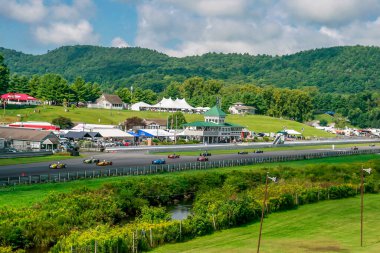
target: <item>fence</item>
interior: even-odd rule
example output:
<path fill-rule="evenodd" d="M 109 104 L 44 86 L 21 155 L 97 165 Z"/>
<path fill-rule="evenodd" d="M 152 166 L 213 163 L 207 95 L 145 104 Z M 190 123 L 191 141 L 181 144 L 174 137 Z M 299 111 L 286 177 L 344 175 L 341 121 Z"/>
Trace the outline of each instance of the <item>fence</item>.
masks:
<path fill-rule="evenodd" d="M 193 170 L 202 170 L 206 169 L 219 168 L 250 165 L 262 163 L 266 163 L 281 162 L 322 158 L 364 154 L 371 154 L 380 153 L 380 149 L 369 149 L 365 150 L 333 151 L 327 151 L 315 153 L 283 155 L 268 157 L 264 157 L 246 158 L 214 161 L 202 162 L 192 162 L 171 164 L 155 165 L 128 167 L 130 168 L 108 168 L 93 170 L 84 170 L 68 172 L 61 172 L 38 175 L 21 176 L 0 178 L 0 186 L 8 186 L 22 184 L 30 184 L 54 182 L 64 182 L 76 180 L 116 176 L 126 176 L 145 175 Z"/>

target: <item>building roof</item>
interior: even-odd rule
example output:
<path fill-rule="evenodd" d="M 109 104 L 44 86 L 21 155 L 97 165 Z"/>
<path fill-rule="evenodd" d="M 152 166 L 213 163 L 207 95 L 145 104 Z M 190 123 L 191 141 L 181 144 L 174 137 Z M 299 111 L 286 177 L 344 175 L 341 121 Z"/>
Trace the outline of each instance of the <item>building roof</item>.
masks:
<path fill-rule="evenodd" d="M 204 116 L 219 117 L 225 117 L 226 115 L 221 109 L 216 106 L 213 107 L 209 110 L 204 113 Z"/>
<path fill-rule="evenodd" d="M 119 96 L 117 95 L 108 94 L 104 94 L 102 95 L 105 99 L 106 100 L 112 104 L 123 104 L 123 103 Z"/>
<path fill-rule="evenodd" d="M 74 139 L 82 139 L 86 137 L 93 137 L 87 132 L 80 131 L 82 132 L 80 132 L 71 131 L 67 132 L 64 136 L 65 138 Z"/>
<path fill-rule="evenodd" d="M 254 108 L 256 107 L 241 105 L 243 106 L 232 106 L 238 110 L 240 109 L 241 111 L 241 109 L 246 110 L 256 109 Z"/>
<path fill-rule="evenodd" d="M 37 100 L 37 99 L 33 97 L 28 95 L 29 94 L 17 93 L 7 93 L 2 95 L 1 94 L 1 99 L 11 100 L 28 101 Z"/>
<path fill-rule="evenodd" d="M 46 131 L 35 129 L 29 129 L 13 127 L 0 127 L 0 138 L 9 139 L 19 140 L 30 141 L 36 141 L 40 142 L 44 140 L 44 139 L 48 137 L 54 139 L 59 139 L 50 131 Z"/>
<path fill-rule="evenodd" d="M 161 126 L 167 126 L 167 119 L 144 119 L 144 123 L 145 121 L 146 125 L 157 124 Z"/>

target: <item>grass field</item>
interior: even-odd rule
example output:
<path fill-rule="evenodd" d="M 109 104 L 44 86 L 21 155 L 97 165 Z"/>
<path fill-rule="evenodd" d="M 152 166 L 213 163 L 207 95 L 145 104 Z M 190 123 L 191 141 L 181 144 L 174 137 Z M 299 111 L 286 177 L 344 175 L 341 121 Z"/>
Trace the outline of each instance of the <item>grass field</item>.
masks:
<path fill-rule="evenodd" d="M 52 192 L 68 192 L 85 187 L 92 189 L 100 188 L 105 183 L 114 183 L 126 180 L 134 180 L 136 177 L 114 177 L 95 179 L 74 181 L 65 183 L 53 183 L 29 185 L 23 185 L 12 187 L 0 188 L 0 207 L 8 206 L 9 207 L 21 207 L 28 206 L 39 201 L 43 200 L 46 196 Z M 304 167 L 313 164 L 327 164 L 331 165 L 348 164 L 357 164 L 359 168 L 363 164 L 368 164 L 368 167 L 371 167 L 371 160 L 380 160 L 380 155 L 361 155 L 359 156 L 335 157 L 320 159 L 296 161 L 278 163 L 258 164 L 250 166 L 245 166 L 225 168 L 211 169 L 209 171 L 229 171 L 238 170 L 243 171 L 268 169 L 280 166 L 299 167 Z M 204 171 L 187 171 L 183 172 L 158 175 L 148 175 L 144 177 L 155 177 L 158 181 L 160 177 L 175 177 L 183 173 L 204 173 Z"/>
<path fill-rule="evenodd" d="M 59 116 L 64 116 L 69 118 L 74 122 L 82 122 L 98 124 L 119 124 L 125 121 L 125 119 L 135 116 L 143 118 L 149 118 L 153 119 L 158 118 L 166 119 L 171 113 L 144 111 L 140 112 L 123 110 L 123 111 L 114 110 L 96 109 L 80 108 L 70 109 L 69 112 L 65 112 L 62 106 L 39 106 L 38 108 L 11 109 L 5 110 L 5 116 L 0 116 L 0 123 L 3 122 L 7 123 L 21 120 L 17 115 L 22 115 L 22 121 L 46 121 L 50 122 L 55 118 Z M 303 134 L 307 137 L 333 137 L 334 135 L 328 133 L 300 123 L 293 121 L 260 115 L 249 115 L 245 116 L 237 115 L 228 115 L 226 119 L 227 122 L 236 123 L 248 128 L 249 130 L 257 132 L 276 132 L 281 130 L 285 127 L 288 129 L 293 129 L 300 132 L 304 129 Z M 203 116 L 198 114 L 185 114 L 186 119 L 188 122 L 197 121 L 203 121 Z M 35 112 L 35 109 L 41 110 L 39 112 Z"/>
<path fill-rule="evenodd" d="M 5 158 L 0 159 L 0 166 L 10 165 L 21 164 L 25 164 L 50 161 L 64 160 L 78 158 L 78 157 L 73 156 L 53 155 L 48 155 L 50 156 L 36 157 L 16 158 Z"/>
<path fill-rule="evenodd" d="M 379 210 L 380 194 L 365 194 L 364 216 L 364 244 L 362 248 L 360 246 L 360 197 L 339 200 L 325 201 L 315 204 L 304 205 L 295 210 L 271 214 L 264 220 L 261 247 L 261 252 L 266 253 L 290 253 L 313 252 L 340 252 L 347 253 L 352 252 L 375 253 L 380 252 L 380 228 Z M 185 252 L 220 253 L 243 253 L 256 252 L 257 246 L 259 227 L 259 222 L 258 222 L 241 227 L 217 232 L 211 235 L 198 238 L 184 243 L 170 244 L 156 249 L 152 251 L 158 253 L 162 252 L 169 253 Z"/>
<path fill-rule="evenodd" d="M 316 145 L 314 146 L 289 146 L 283 147 L 263 148 L 259 148 L 259 149 L 264 151 L 265 152 L 273 151 L 294 150 L 316 149 L 327 149 L 331 150 L 332 149 L 332 145 Z M 242 146 L 242 147 L 238 149 L 222 150 L 213 150 L 209 151 L 212 155 L 217 154 L 235 154 L 240 151 L 245 151 L 252 152 L 258 149 L 257 147 L 256 149 L 250 148 L 244 148 L 244 146 Z M 362 143 L 360 144 L 341 144 L 335 145 L 335 150 L 341 148 L 346 148 L 356 146 L 358 147 L 363 146 L 367 147 L 371 144 L 380 145 L 377 143 Z M 196 151 L 184 151 L 178 152 L 176 153 L 185 156 L 195 156 L 199 155 L 200 151 L 198 150 Z M 173 154 L 173 152 L 157 152 L 154 154 L 160 154 L 164 155 Z M 207 150 L 207 148 L 203 148 L 202 150 Z"/>

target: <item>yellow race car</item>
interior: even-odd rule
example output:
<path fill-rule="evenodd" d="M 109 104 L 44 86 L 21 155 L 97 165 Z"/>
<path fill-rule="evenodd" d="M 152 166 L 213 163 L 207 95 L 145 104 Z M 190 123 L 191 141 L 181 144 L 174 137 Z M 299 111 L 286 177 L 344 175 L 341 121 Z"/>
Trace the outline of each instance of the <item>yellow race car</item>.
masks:
<path fill-rule="evenodd" d="M 112 165 L 113 164 L 112 161 L 102 160 L 104 161 L 100 161 L 95 164 L 98 166 L 103 166 Z"/>
<path fill-rule="evenodd" d="M 52 169 L 61 169 L 66 168 L 66 164 L 58 162 L 57 163 L 53 163 L 49 165 L 49 168 Z"/>

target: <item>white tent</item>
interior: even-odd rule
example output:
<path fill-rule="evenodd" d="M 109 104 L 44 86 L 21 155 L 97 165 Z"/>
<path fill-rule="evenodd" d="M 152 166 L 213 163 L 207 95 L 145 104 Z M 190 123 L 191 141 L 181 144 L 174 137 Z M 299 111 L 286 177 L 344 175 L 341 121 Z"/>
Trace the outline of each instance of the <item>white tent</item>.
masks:
<path fill-rule="evenodd" d="M 178 99 L 174 100 L 170 98 L 166 99 L 167 98 L 163 98 L 161 101 L 156 104 L 151 106 L 153 108 L 161 110 L 163 109 L 168 110 L 184 110 L 184 111 L 188 110 L 192 110 L 195 108 L 193 107 L 187 103 L 185 99 Z"/>
<path fill-rule="evenodd" d="M 100 133 L 104 138 L 128 138 L 133 139 L 134 137 L 134 136 L 130 134 L 119 129 L 97 129 L 96 131 Z"/>
<path fill-rule="evenodd" d="M 285 132 L 289 135 L 300 135 L 302 134 L 294 130 L 290 129 L 289 130 L 285 130 Z"/>
<path fill-rule="evenodd" d="M 143 108 L 148 108 L 152 106 L 144 102 L 139 102 L 131 105 L 131 110 L 136 111 L 140 111 L 142 107 Z"/>
<path fill-rule="evenodd" d="M 90 132 L 94 131 L 95 132 L 99 132 L 94 130 L 97 129 L 113 129 L 118 127 L 114 125 L 109 125 L 91 124 L 81 123 L 70 129 L 73 131 L 86 131 Z"/>
<path fill-rule="evenodd" d="M 149 134 L 154 136 L 157 137 L 174 137 L 174 133 L 170 133 L 164 130 L 160 129 L 143 129 L 139 130 Z"/>

